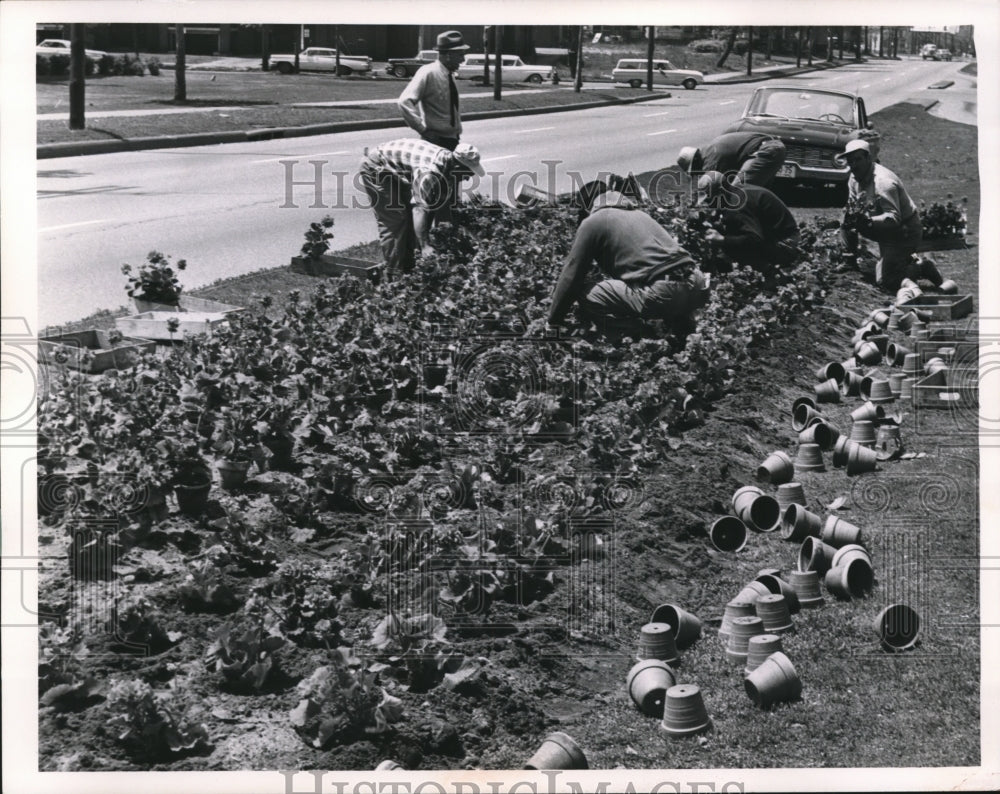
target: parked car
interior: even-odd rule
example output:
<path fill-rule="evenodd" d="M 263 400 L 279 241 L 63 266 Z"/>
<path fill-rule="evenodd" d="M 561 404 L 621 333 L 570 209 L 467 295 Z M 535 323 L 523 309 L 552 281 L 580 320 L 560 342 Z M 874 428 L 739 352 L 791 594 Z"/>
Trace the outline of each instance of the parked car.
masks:
<path fill-rule="evenodd" d="M 935 52 L 933 56 L 934 60 L 943 61 L 952 61 L 953 56 L 950 50 L 938 48 Z"/>
<path fill-rule="evenodd" d="M 337 50 L 332 48 L 316 47 L 310 47 L 303 50 L 299 55 L 299 71 L 323 71 L 332 72 L 336 71 L 340 75 L 349 75 L 353 73 L 365 73 L 370 72 L 372 59 L 367 56 L 353 56 L 341 53 L 339 71 L 337 71 Z M 270 56 L 270 69 L 284 74 L 288 74 L 294 71 L 295 58 L 294 54 L 277 54 Z"/>
<path fill-rule="evenodd" d="M 421 66 L 434 61 L 438 60 L 438 51 L 432 50 L 420 50 L 414 58 L 392 58 L 388 59 L 388 65 L 386 69 L 386 73 L 401 78 L 412 77 Z"/>
<path fill-rule="evenodd" d="M 46 39 L 36 44 L 36 54 L 48 56 L 59 54 L 70 56 L 71 52 L 71 44 L 70 40 L 58 39 Z M 97 61 L 108 53 L 99 50 L 85 49 L 85 56 Z"/>
<path fill-rule="evenodd" d="M 653 85 L 682 85 L 685 89 L 692 90 L 698 85 L 704 82 L 704 76 L 702 72 L 694 70 L 677 69 L 667 60 L 653 60 Z M 648 61 L 643 59 L 621 59 L 612 72 L 612 77 L 615 82 L 624 82 L 637 89 L 646 84 Z"/>
<path fill-rule="evenodd" d="M 533 65 L 525 64 L 520 57 L 512 55 L 503 55 L 501 63 L 502 69 L 502 81 L 507 82 L 528 82 L 538 84 L 552 79 L 553 67 L 545 65 Z M 482 54 L 471 54 L 466 56 L 465 60 L 459 67 L 455 75 L 459 79 L 469 79 L 474 82 L 482 80 L 484 64 L 486 60 L 486 56 Z M 489 66 L 492 77 L 495 60 L 492 55 L 489 60 Z"/>
<path fill-rule="evenodd" d="M 727 128 L 724 132 L 747 131 L 764 133 L 780 138 L 786 147 L 786 158 L 775 178 L 796 183 L 830 183 L 846 185 L 850 170 L 833 159 L 842 152 L 848 140 L 856 138 L 859 130 L 871 128 L 862 98 L 855 94 L 840 91 L 811 89 L 798 86 L 767 86 L 754 90 L 739 121 Z"/>
<path fill-rule="evenodd" d="M 937 49 L 936 45 L 931 43 L 927 43 L 922 46 L 920 52 L 921 58 L 925 60 L 929 58 L 934 58 L 935 53 Z"/>

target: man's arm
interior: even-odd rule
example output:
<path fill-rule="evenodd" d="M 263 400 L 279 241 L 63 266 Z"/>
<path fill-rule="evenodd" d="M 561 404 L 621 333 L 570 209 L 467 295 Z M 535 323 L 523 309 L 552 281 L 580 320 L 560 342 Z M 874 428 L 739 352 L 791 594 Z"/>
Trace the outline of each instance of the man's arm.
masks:
<path fill-rule="evenodd" d="M 880 214 L 871 216 L 871 230 L 879 232 L 893 231 L 901 226 L 901 203 L 898 193 L 902 188 L 897 184 L 892 184 L 888 189 L 878 190 L 876 196 L 877 207 L 881 210 Z"/>
<path fill-rule="evenodd" d="M 400 96 L 397 103 L 404 121 L 408 126 L 422 135 L 427 129 L 420 104 L 424 90 L 425 78 L 426 73 L 419 69 Z"/>
<path fill-rule="evenodd" d="M 412 213 L 415 235 L 422 254 L 427 255 L 433 252 L 433 248 L 430 245 L 428 237 L 434 215 L 433 211 L 415 204 L 412 209 Z"/>
<path fill-rule="evenodd" d="M 579 228 L 568 256 L 554 290 L 547 320 L 550 325 L 556 325 L 562 322 L 574 302 L 578 299 L 594 256 L 592 246 L 593 235 L 590 227 L 585 221 Z"/>

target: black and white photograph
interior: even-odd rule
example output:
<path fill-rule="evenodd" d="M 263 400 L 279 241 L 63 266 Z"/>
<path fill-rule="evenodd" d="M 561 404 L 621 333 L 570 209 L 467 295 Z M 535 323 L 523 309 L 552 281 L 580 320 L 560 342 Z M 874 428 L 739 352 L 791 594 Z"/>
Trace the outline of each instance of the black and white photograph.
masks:
<path fill-rule="evenodd" d="M 585 792 L 994 790 L 1000 786 L 997 715 L 1000 577 L 997 497 L 1000 209 L 1000 5 L 993 2 L 700 3 L 694 6 L 506 3 L 81 3 L 24 1 L 0 4 L 2 296 L 3 790 L 14 792 Z"/>

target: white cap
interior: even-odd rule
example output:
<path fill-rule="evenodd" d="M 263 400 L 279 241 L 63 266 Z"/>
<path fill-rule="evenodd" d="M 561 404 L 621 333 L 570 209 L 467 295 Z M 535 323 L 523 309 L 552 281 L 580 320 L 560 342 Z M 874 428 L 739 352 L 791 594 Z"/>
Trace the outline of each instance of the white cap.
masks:
<path fill-rule="evenodd" d="M 837 162 L 842 164 L 846 163 L 846 155 L 856 151 L 863 151 L 871 155 L 871 150 L 868 142 L 860 139 L 852 139 L 846 143 L 844 152 L 835 156 Z"/>

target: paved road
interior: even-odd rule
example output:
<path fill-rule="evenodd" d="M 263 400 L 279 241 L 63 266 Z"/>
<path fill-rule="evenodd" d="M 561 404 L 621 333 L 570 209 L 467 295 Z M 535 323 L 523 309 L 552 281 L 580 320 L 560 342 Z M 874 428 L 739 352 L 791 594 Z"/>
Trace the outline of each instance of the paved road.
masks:
<path fill-rule="evenodd" d="M 139 263 L 152 248 L 190 262 L 183 281 L 191 289 L 218 279 L 284 264 L 297 252 L 307 225 L 329 211 L 335 218 L 336 248 L 376 238 L 375 224 L 363 194 L 352 181 L 364 148 L 408 133 L 400 128 L 293 139 L 45 160 L 38 163 L 38 234 L 39 324 L 47 325 L 74 320 L 100 308 L 116 308 L 125 302 L 122 262 Z M 752 85 L 716 85 L 637 105 L 470 122 L 463 137 L 480 147 L 489 173 L 477 191 L 502 200 L 512 197 L 521 183 L 534 183 L 545 190 L 566 191 L 605 168 L 619 173 L 648 171 L 670 165 L 681 145 L 706 142 L 739 115 Z M 802 86 L 860 90 L 871 112 L 921 93 L 931 82 L 955 75 L 962 64 L 905 61 L 860 64 L 780 80 Z"/>

